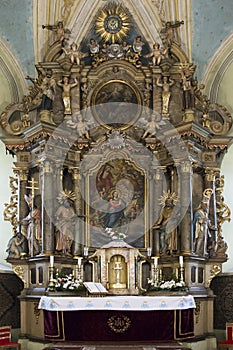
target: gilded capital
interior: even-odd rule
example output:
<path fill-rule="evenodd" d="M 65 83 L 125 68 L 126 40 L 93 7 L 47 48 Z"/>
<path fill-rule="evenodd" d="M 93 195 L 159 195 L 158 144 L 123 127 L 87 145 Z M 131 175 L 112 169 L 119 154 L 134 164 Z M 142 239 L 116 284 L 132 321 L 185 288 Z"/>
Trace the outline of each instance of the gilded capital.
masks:
<path fill-rule="evenodd" d="M 206 180 L 210 182 L 214 181 L 215 179 L 215 170 L 210 168 L 206 168 L 205 171 Z"/>
<path fill-rule="evenodd" d="M 79 168 L 77 167 L 69 167 L 69 172 L 71 173 L 74 180 L 78 180 L 79 178 Z"/>
<path fill-rule="evenodd" d="M 28 177 L 29 170 L 27 169 L 29 168 L 23 168 L 17 167 L 13 169 L 13 171 L 18 177 L 20 181 L 27 181 Z"/>

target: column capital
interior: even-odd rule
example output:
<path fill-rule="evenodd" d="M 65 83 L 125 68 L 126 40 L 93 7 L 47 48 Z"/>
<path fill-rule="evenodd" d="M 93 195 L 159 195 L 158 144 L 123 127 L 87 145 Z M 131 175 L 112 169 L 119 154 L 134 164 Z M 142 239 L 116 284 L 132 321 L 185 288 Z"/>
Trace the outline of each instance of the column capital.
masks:
<path fill-rule="evenodd" d="M 68 169 L 69 173 L 71 173 L 74 180 L 78 180 L 80 175 L 79 174 L 79 167 L 69 167 Z"/>
<path fill-rule="evenodd" d="M 186 160 L 182 161 L 179 161 L 175 163 L 177 167 L 179 167 L 182 173 L 185 174 L 189 174 L 191 175 L 193 171 L 193 165 L 191 160 Z"/>
<path fill-rule="evenodd" d="M 208 181 L 215 181 L 216 175 L 219 175 L 220 173 L 220 169 L 218 168 L 213 168 L 207 167 L 203 170 L 205 170 L 205 174 L 207 182 Z"/>
<path fill-rule="evenodd" d="M 53 173 L 54 171 L 54 169 L 55 161 L 47 158 L 45 157 L 43 157 L 39 159 L 38 158 L 37 162 L 40 172 L 44 173 L 42 174 L 49 173 Z"/>
<path fill-rule="evenodd" d="M 154 179 L 158 181 L 158 180 L 162 180 L 163 175 L 167 170 L 166 166 L 157 166 L 154 170 Z"/>
<path fill-rule="evenodd" d="M 28 177 L 29 171 L 28 167 L 20 167 L 18 166 L 13 169 L 13 173 L 17 175 L 18 176 L 20 181 L 27 181 Z"/>
<path fill-rule="evenodd" d="M 207 181 L 209 182 L 213 182 L 215 178 L 215 173 L 213 169 L 209 168 L 205 168 L 205 176 Z"/>

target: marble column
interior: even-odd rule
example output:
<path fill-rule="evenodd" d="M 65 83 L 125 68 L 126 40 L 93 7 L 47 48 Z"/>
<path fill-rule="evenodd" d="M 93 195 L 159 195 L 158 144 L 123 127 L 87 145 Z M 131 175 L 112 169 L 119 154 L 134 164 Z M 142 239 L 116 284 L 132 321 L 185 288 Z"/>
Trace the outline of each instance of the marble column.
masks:
<path fill-rule="evenodd" d="M 24 197 L 27 193 L 27 189 L 26 189 L 28 178 L 29 169 L 24 167 L 16 166 L 13 170 L 13 171 L 16 175 L 18 180 L 18 216 L 17 220 L 20 221 L 27 216 L 29 209 Z"/>
<path fill-rule="evenodd" d="M 84 222 L 82 216 L 81 218 L 82 213 L 82 209 L 81 196 L 79 185 L 79 167 L 71 167 L 70 166 L 69 171 L 72 175 L 73 181 L 73 190 L 75 194 L 75 208 L 77 215 L 77 219 L 75 231 L 74 244 L 74 256 L 79 256 L 83 254 L 84 236 L 83 238 L 84 226 Z"/>
<path fill-rule="evenodd" d="M 63 178 L 63 162 L 57 161 L 56 162 L 54 165 L 54 191 L 56 198 L 63 189 L 63 182 L 62 184 Z"/>
<path fill-rule="evenodd" d="M 209 215 L 211 222 L 211 224 L 215 227 L 217 227 L 217 223 L 216 204 L 216 192 L 215 185 L 216 175 L 219 174 L 219 169 L 213 168 L 215 169 L 210 168 L 206 168 L 205 171 L 205 189 L 209 188 L 212 189 L 213 192 L 211 198 L 210 197 Z"/>
<path fill-rule="evenodd" d="M 47 159 L 40 160 L 40 182 L 41 186 L 42 206 L 42 218 L 41 216 L 42 224 L 42 247 L 41 254 L 47 255 L 51 255 L 54 251 L 54 230 L 53 223 L 54 207 L 55 197 L 53 189 L 54 188 L 53 184 L 54 184 L 53 178 L 54 170 L 54 165 L 52 161 Z"/>
<path fill-rule="evenodd" d="M 164 171 L 166 171 L 166 167 L 158 166 L 155 168 L 154 181 L 154 197 L 153 201 L 154 209 L 153 213 L 154 217 L 154 225 L 157 220 L 159 216 L 161 209 L 160 199 L 163 193 L 163 191 Z M 159 256 L 160 247 L 159 236 L 159 232 L 157 229 L 153 229 L 152 250 L 152 255 L 155 256 Z"/>
<path fill-rule="evenodd" d="M 216 188 L 215 184 L 216 180 L 216 177 L 219 177 L 220 170 L 215 168 L 211 168 L 207 167 L 206 169 L 205 167 L 205 189 L 210 188 L 213 192 L 210 199 L 209 208 L 209 216 L 211 227 L 213 229 L 210 230 L 211 234 L 211 244 L 208 244 L 208 248 L 210 256 L 215 254 L 217 247 L 217 228 L 218 224 L 217 221 L 216 200 Z"/>
<path fill-rule="evenodd" d="M 180 227 L 180 238 L 181 236 L 180 248 L 181 254 L 188 254 L 193 252 L 194 237 L 193 236 L 193 219 L 192 196 L 192 180 L 193 172 L 192 165 L 191 161 L 182 161 L 179 163 L 180 181 L 180 220 L 181 218 Z"/>

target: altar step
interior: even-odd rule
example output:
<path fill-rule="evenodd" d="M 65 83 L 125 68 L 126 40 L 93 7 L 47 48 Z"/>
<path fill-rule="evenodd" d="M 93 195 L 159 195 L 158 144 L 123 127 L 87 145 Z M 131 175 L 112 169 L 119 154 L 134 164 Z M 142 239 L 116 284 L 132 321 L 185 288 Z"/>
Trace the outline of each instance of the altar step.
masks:
<path fill-rule="evenodd" d="M 52 346 L 44 348 L 43 350 L 192 350 L 189 348 L 185 347 L 185 346 L 178 343 L 161 343 L 150 345 L 138 345 L 134 344 L 130 345 L 81 345 L 71 344 L 67 345 L 63 344 L 59 344 Z"/>

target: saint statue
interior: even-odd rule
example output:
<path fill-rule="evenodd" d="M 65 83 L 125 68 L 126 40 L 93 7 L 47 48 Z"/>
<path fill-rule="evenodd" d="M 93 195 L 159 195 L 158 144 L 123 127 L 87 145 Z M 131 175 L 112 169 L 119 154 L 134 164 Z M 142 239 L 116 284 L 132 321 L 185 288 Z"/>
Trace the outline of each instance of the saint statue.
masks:
<path fill-rule="evenodd" d="M 174 85 L 175 82 L 167 76 L 163 76 L 163 78 L 162 83 L 158 77 L 157 82 L 157 86 L 164 88 L 163 89 L 162 94 L 162 114 L 164 115 L 168 115 L 169 113 L 169 103 L 171 94 L 170 89 L 171 86 Z"/>
<path fill-rule="evenodd" d="M 194 237 L 194 252 L 199 255 L 203 256 L 207 256 L 208 254 L 207 247 L 208 249 L 208 238 L 212 238 L 211 237 L 210 229 L 212 228 L 209 218 L 209 204 L 210 198 L 212 194 L 212 190 L 210 189 L 206 189 L 203 194 L 203 198 L 199 206 L 195 212 L 194 215 L 193 223 Z"/>
<path fill-rule="evenodd" d="M 27 228 L 27 235 L 29 250 L 29 255 L 32 256 L 39 254 L 41 250 L 41 241 L 42 237 L 41 230 L 41 211 L 35 203 L 35 201 L 31 194 L 24 196 L 25 200 L 27 203 L 29 208 L 29 212 L 27 216 L 20 221 L 21 224 Z"/>
<path fill-rule="evenodd" d="M 75 194 L 71 191 L 66 190 L 61 192 L 58 198 L 60 205 L 56 211 L 55 215 L 56 233 L 56 251 L 69 256 L 72 254 L 72 245 L 74 241 L 75 225 L 77 216 L 74 207 Z"/>
<path fill-rule="evenodd" d="M 162 208 L 158 219 L 153 227 L 155 229 L 159 229 L 160 252 L 162 254 L 171 254 L 175 251 L 177 251 L 177 235 L 178 237 L 177 228 L 177 215 L 175 218 L 174 211 L 175 203 L 177 202 L 177 198 L 175 194 L 169 192 L 163 196 L 162 195 L 161 201 L 165 203 Z"/>

